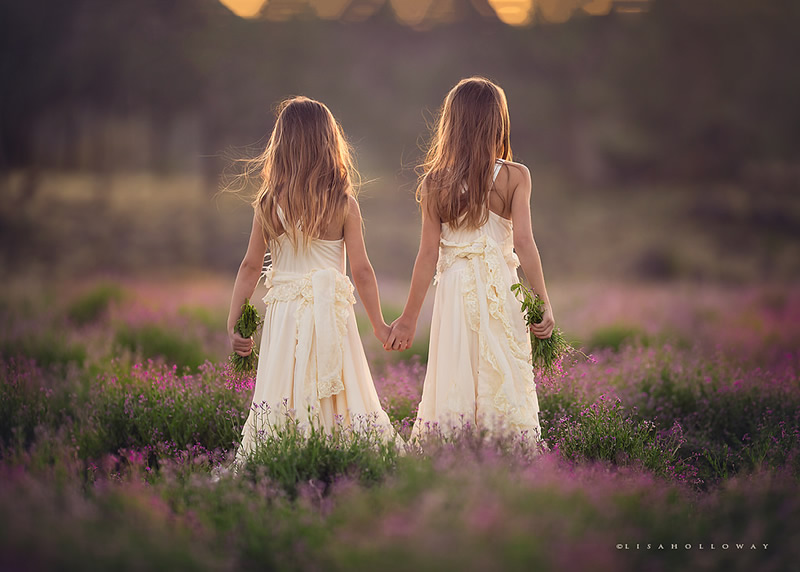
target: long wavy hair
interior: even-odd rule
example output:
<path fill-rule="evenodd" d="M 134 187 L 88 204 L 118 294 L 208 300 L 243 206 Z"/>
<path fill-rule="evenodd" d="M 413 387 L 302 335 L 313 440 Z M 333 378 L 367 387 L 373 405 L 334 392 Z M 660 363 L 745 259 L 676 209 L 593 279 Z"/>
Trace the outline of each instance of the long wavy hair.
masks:
<path fill-rule="evenodd" d="M 320 238 L 327 227 L 340 222 L 343 226 L 347 213 L 348 196 L 357 194 L 355 183 L 359 178 L 352 156 L 351 149 L 339 124 L 325 104 L 303 96 L 297 96 L 283 101 L 278 107 L 276 122 L 265 150 L 254 158 L 242 160 L 245 164 L 243 176 L 248 179 L 255 175 L 259 180 L 258 188 L 251 203 L 264 232 L 265 240 L 274 242 L 284 231 L 295 247 L 300 243 L 307 246 L 309 239 Z M 276 223 L 274 215 L 276 204 L 282 205 L 286 221 L 286 228 Z"/>
<path fill-rule="evenodd" d="M 423 201 L 423 185 L 427 186 L 427 196 L 441 219 L 455 228 L 476 228 L 486 223 L 489 215 L 488 203 L 494 165 L 497 158 L 511 161 L 510 124 L 507 102 L 504 91 L 494 83 L 482 77 L 471 77 L 462 80 L 448 93 L 435 122 L 425 160 L 419 167 L 420 179 L 416 194 L 417 202 Z"/>

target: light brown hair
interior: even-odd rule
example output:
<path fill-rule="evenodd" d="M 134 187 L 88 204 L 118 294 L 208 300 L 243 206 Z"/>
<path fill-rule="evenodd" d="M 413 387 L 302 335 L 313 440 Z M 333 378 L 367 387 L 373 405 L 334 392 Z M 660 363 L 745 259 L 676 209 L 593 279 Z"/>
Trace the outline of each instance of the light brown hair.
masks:
<path fill-rule="evenodd" d="M 447 94 L 436 121 L 425 159 L 420 167 L 421 175 L 416 194 L 418 202 L 423 201 L 423 183 L 427 188 L 427 196 L 441 220 L 455 227 L 477 228 L 488 220 L 488 199 L 492 184 L 493 167 L 497 158 L 511 161 L 510 125 L 506 96 L 499 86 L 482 77 L 471 77 L 462 80 Z"/>
<path fill-rule="evenodd" d="M 276 122 L 265 150 L 255 158 L 245 160 L 245 177 L 256 173 L 260 179 L 259 187 L 251 203 L 262 226 L 266 241 L 274 240 L 285 231 L 293 245 L 297 246 L 299 234 L 304 245 L 312 238 L 319 238 L 329 226 L 340 221 L 343 226 L 347 215 L 348 197 L 357 194 L 352 182 L 358 179 L 351 152 L 341 127 L 327 107 L 323 103 L 298 95 L 279 104 Z M 286 228 L 276 222 L 273 215 L 276 204 L 282 205 L 286 221 Z"/>

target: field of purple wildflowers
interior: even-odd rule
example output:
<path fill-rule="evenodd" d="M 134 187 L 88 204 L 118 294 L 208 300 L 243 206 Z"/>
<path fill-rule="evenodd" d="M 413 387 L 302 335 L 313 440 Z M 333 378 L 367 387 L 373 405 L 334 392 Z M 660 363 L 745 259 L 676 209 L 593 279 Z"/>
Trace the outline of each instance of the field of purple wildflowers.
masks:
<path fill-rule="evenodd" d="M 304 432 L 291 422 L 275 430 L 238 476 L 212 477 L 216 468 L 231 461 L 250 402 L 254 379 L 230 372 L 224 331 L 226 284 L 207 279 L 165 284 L 105 281 L 62 288 L 8 288 L 0 302 L 0 570 L 94 569 L 135 570 L 632 570 L 791 570 L 800 559 L 797 524 L 800 520 L 800 293 L 788 287 L 581 285 L 558 288 L 560 326 L 592 359 L 566 362 L 552 378 L 537 378 L 543 434 L 550 450 L 542 454 L 523 436 L 492 434 L 466 424 L 449 437 L 432 434 L 403 451 L 373 435 L 338 428 L 332 433 Z M 401 435 L 408 438 L 425 372 L 423 359 L 383 355 L 365 338 L 379 396 Z"/>

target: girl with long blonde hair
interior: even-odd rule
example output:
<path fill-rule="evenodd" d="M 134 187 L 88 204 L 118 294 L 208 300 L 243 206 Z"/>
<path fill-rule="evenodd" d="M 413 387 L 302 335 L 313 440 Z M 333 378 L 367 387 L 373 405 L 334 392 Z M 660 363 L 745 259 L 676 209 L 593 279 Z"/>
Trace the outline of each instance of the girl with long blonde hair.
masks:
<path fill-rule="evenodd" d="M 254 342 L 235 333 L 234 327 L 246 298 L 251 298 L 261 275 L 267 247 L 271 255 L 271 265 L 264 274 L 267 293 L 263 300 L 266 304 L 254 394 L 235 461 L 236 469 L 254 447 L 260 431 L 267 431 L 286 421 L 286 414 L 300 418 L 303 424 L 318 423 L 329 431 L 337 421 L 349 425 L 360 419 L 387 432 L 387 438 L 395 435 L 388 417 L 381 408 L 355 322 L 353 286 L 344 271 L 348 253 L 352 278 L 377 338 L 383 344 L 391 331 L 381 313 L 377 281 L 365 249 L 360 211 L 353 184 L 356 173 L 342 129 L 324 104 L 305 97 L 296 97 L 282 102 L 266 149 L 246 166 L 245 173 L 257 173 L 261 182 L 252 203 L 254 214 L 248 247 L 237 274 L 226 327 L 233 350 L 241 356 L 250 355 Z"/>
<path fill-rule="evenodd" d="M 439 113 L 417 191 L 422 215 L 422 233 L 408 297 L 403 314 L 394 322 L 385 349 L 406 350 L 413 340 L 422 303 L 435 273 L 436 288 L 430 337 L 429 355 L 422 396 L 412 434 L 416 436 L 433 423 L 445 434 L 465 422 L 527 433 L 535 442 L 540 440 L 539 406 L 531 363 L 531 345 L 520 307 L 509 287 L 518 280 L 517 269 L 520 264 L 534 291 L 545 301 L 544 321 L 531 327 L 537 337 L 548 338 L 554 329 L 554 319 L 544 280 L 540 257 L 532 232 L 530 204 L 531 180 L 527 167 L 512 161 L 509 114 L 505 94 L 501 88 L 485 78 L 473 77 L 460 81 L 448 94 Z"/>

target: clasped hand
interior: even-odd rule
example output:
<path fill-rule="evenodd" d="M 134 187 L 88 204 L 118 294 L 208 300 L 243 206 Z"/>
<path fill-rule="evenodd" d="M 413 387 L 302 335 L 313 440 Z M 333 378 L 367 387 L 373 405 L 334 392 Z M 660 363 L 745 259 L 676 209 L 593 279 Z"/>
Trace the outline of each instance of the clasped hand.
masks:
<path fill-rule="evenodd" d="M 392 322 L 390 334 L 384 343 L 384 349 L 388 351 L 403 351 L 409 349 L 414 338 L 416 327 L 416 321 L 405 317 L 401 316 Z"/>

